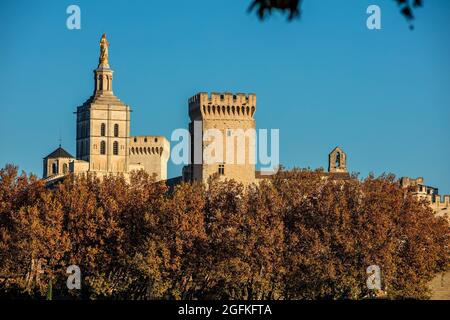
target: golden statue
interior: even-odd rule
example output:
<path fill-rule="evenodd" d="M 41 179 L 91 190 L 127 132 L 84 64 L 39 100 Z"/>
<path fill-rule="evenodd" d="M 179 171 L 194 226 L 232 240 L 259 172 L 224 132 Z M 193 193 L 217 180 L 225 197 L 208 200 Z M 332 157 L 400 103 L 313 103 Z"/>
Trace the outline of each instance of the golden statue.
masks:
<path fill-rule="evenodd" d="M 103 34 L 100 43 L 100 50 L 99 65 L 109 65 L 108 60 L 108 47 L 109 45 L 105 34 Z"/>

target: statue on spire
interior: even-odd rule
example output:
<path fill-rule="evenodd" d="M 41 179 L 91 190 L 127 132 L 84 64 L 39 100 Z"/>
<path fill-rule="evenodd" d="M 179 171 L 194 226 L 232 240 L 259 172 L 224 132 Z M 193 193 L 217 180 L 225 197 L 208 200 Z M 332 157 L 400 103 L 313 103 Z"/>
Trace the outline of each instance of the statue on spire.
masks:
<path fill-rule="evenodd" d="M 101 39 L 100 42 L 100 49 L 99 66 L 102 65 L 108 66 L 109 65 L 108 60 L 108 47 L 109 45 L 105 34 L 103 34 Z"/>

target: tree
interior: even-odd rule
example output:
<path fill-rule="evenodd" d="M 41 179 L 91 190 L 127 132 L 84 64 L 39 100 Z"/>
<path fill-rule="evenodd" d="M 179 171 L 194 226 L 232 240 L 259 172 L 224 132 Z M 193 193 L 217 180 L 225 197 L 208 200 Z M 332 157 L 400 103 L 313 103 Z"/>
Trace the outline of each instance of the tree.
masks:
<path fill-rule="evenodd" d="M 248 9 L 249 12 L 256 10 L 258 17 L 263 21 L 267 15 L 271 15 L 273 11 L 281 11 L 282 13 L 287 12 L 288 14 L 288 20 L 290 21 L 296 18 L 300 17 L 301 11 L 302 0 L 253 0 L 250 5 Z M 401 14 L 410 22 L 414 19 L 414 10 L 419 7 L 423 6 L 423 0 L 392 0 L 396 2 L 400 9 Z"/>
<path fill-rule="evenodd" d="M 425 298 L 429 294 L 427 284 L 438 270 L 448 270 L 449 256 L 449 229 L 448 222 L 441 218 L 436 218 L 426 203 L 418 201 L 414 196 L 401 188 L 392 175 L 384 175 L 378 178 L 370 176 L 361 182 L 355 179 L 341 181 L 324 178 L 320 172 L 295 171 L 282 174 L 273 182 L 284 196 L 284 202 L 290 204 L 286 209 L 286 244 L 287 250 L 286 297 L 290 299 L 361 299 L 370 293 L 365 281 L 367 277 L 366 270 L 369 265 L 378 265 L 382 272 L 383 288 L 390 298 Z"/>
<path fill-rule="evenodd" d="M 210 180 L 208 184 L 181 184 L 170 191 L 163 182 L 157 182 L 142 171 L 133 174 L 129 182 L 122 177 L 69 176 L 61 183 L 49 189 L 33 176 L 19 175 L 16 167 L 8 166 L 0 170 L 0 289 L 5 297 L 45 298 L 52 291 L 54 299 L 68 298 L 85 299 L 361 299 L 373 293 L 366 285 L 368 266 L 377 265 L 381 269 L 382 288 L 388 298 L 427 298 L 429 294 L 427 284 L 435 274 L 450 269 L 450 237 L 448 220 L 434 216 L 426 201 L 420 201 L 407 190 L 401 188 L 393 175 L 370 176 L 360 181 L 356 175 L 343 181 L 320 170 L 295 169 L 290 171 L 281 170 L 272 178 L 246 187 L 234 181 Z M 66 287 L 67 267 L 74 264 L 80 267 L 82 275 L 81 290 L 70 290 Z"/>

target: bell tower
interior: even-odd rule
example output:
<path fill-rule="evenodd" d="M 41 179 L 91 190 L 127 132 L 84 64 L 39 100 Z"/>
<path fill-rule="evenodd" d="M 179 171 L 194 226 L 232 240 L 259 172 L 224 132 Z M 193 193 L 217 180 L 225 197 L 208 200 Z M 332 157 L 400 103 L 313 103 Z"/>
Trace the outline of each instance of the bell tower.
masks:
<path fill-rule="evenodd" d="M 109 95 L 107 94 L 113 95 L 112 88 L 113 72 L 110 68 L 109 63 L 108 50 L 109 44 L 106 38 L 106 34 L 103 34 L 100 43 L 100 49 L 99 64 L 96 70 L 94 70 L 95 82 L 94 94 L 98 94 L 100 95 L 104 94 Z"/>
<path fill-rule="evenodd" d="M 338 173 L 345 173 L 347 172 L 346 163 L 346 155 L 344 151 L 339 147 L 335 147 L 329 155 L 329 163 L 328 170 L 329 172 Z"/>
<path fill-rule="evenodd" d="M 113 93 L 112 88 L 113 72 L 109 65 L 109 44 L 104 33 L 99 43 L 100 49 L 98 68 L 94 70 L 94 91 L 92 96 L 82 105 L 77 108 L 77 150 L 76 155 L 77 159 L 83 160 L 89 162 L 89 171 L 98 171 L 112 173 L 128 172 L 129 162 L 128 154 L 130 130 L 130 107 L 118 99 Z"/>

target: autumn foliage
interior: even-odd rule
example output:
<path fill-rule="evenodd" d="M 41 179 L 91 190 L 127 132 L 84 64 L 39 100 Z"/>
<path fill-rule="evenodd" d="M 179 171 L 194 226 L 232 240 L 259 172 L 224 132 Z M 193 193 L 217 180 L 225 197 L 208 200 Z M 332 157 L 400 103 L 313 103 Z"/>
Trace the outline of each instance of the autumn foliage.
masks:
<path fill-rule="evenodd" d="M 366 285 L 366 267 L 376 264 L 381 268 L 383 289 L 389 298 L 425 298 L 429 295 L 427 283 L 437 272 L 449 269 L 450 239 L 448 222 L 441 218 L 436 218 L 428 207 L 400 187 L 393 176 L 369 177 L 361 181 L 356 178 L 344 181 L 325 179 L 320 171 L 301 170 L 281 171 L 272 179 L 247 188 L 235 182 L 212 181 L 208 187 L 202 184 L 182 184 L 169 191 L 164 183 L 156 183 L 143 172 L 136 173 L 128 184 L 122 177 L 109 177 L 100 181 L 91 177 L 69 177 L 52 189 L 46 188 L 41 181 L 32 176 L 18 175 L 17 167 L 7 166 L 0 171 L 0 296 L 9 298 L 16 297 L 45 298 L 52 292 L 53 299 L 360 299 L 369 295 L 370 291 Z M 68 290 L 66 268 L 73 264 L 78 265 L 83 273 L 81 290 Z M 42 261 L 44 271 L 38 281 L 32 275 L 35 261 Z"/>

